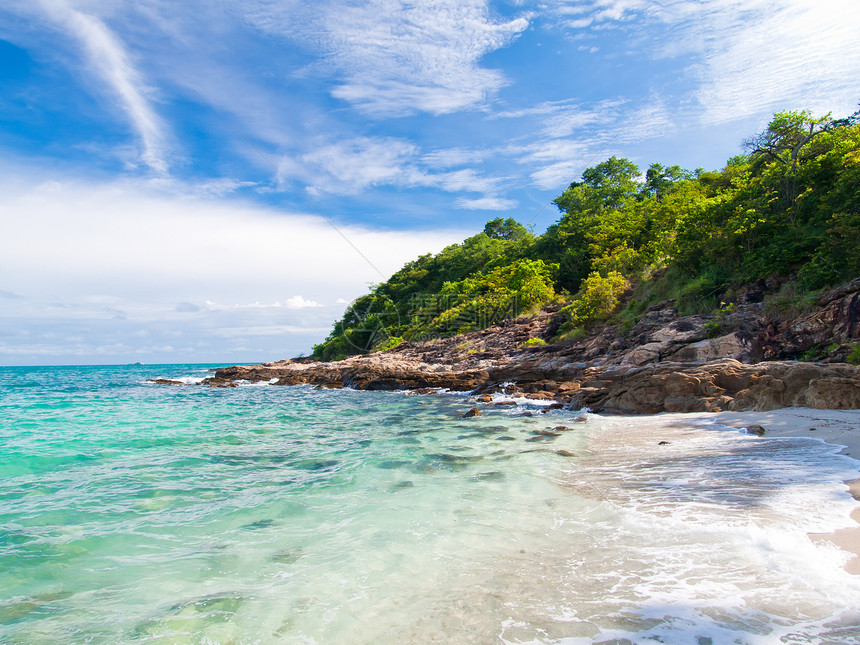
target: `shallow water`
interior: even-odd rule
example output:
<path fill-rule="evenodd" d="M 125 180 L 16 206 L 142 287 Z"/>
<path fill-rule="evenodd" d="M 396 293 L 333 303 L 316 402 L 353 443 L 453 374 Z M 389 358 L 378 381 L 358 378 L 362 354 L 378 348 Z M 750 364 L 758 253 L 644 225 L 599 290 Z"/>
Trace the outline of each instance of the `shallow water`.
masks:
<path fill-rule="evenodd" d="M 840 568 L 847 555 L 806 535 L 850 525 L 849 513 L 856 506 L 841 481 L 856 477 L 858 463 L 814 439 L 760 439 L 725 429 L 666 423 L 661 417 L 605 418 L 589 415 L 587 423 L 576 423 L 572 412 L 488 406 L 480 418 L 459 418 L 470 406 L 461 395 L 418 397 L 395 393 L 314 390 L 308 387 L 247 386 L 230 390 L 146 384 L 153 377 L 199 379 L 207 374 L 201 366 L 0 368 L 0 643 L 583 643 L 598 642 L 781 643 L 860 642 L 860 582 Z"/>

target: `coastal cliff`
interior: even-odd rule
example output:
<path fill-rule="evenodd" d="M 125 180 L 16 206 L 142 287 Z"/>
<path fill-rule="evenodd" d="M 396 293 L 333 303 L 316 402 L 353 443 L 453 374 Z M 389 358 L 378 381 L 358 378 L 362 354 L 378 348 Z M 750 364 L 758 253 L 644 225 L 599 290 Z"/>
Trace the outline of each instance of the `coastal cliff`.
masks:
<path fill-rule="evenodd" d="M 390 350 L 328 362 L 304 358 L 220 369 L 204 383 L 210 386 L 232 386 L 239 381 L 268 382 L 277 385 L 311 384 L 329 388 L 348 387 L 365 390 L 409 390 L 425 393 L 441 388 L 484 395 L 499 393 L 536 400 L 552 400 L 569 408 L 621 413 L 769 410 L 785 407 L 806 407 L 826 409 L 860 409 L 860 366 L 844 362 L 860 333 L 860 279 L 820 295 L 810 312 L 785 320 L 768 314 L 754 289 L 747 289 L 746 300 L 731 313 L 720 316 L 679 316 L 672 301 L 655 304 L 627 333 L 612 326 L 602 326 L 577 343 L 557 346 L 528 342 L 532 339 L 552 338 L 559 326 L 559 312 L 548 309 L 533 317 L 504 321 L 487 329 L 447 338 L 404 344 Z M 819 353 L 818 360 L 790 360 Z"/>

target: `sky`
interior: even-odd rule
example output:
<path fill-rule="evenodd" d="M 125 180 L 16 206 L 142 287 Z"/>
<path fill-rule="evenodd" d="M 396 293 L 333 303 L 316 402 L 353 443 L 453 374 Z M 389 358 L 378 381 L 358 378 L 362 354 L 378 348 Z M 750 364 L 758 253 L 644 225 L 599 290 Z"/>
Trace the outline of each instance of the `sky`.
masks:
<path fill-rule="evenodd" d="M 511 216 L 540 234 L 560 216 L 551 201 L 588 168 L 613 155 L 628 157 L 644 171 L 653 162 L 716 170 L 778 111 L 804 109 L 846 117 L 860 102 L 860 4 L 855 0 L 320 0 L 311 3 L 295 0 L 3 0 L 0 17 L 0 365 L 251 362 L 308 354 L 350 302 L 419 254 L 437 251 L 481 230 L 488 219 Z"/>

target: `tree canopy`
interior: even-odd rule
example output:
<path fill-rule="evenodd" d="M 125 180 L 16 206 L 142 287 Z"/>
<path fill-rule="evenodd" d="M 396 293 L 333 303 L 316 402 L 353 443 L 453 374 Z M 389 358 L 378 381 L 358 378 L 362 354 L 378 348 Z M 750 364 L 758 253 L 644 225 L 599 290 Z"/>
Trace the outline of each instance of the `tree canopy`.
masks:
<path fill-rule="evenodd" d="M 477 329 L 536 310 L 554 300 L 564 310 L 572 327 L 581 328 L 611 315 L 625 291 L 658 275 L 671 275 L 687 302 L 710 302 L 731 285 L 773 275 L 794 276 L 801 288 L 816 289 L 860 274 L 860 111 L 841 120 L 802 111 L 776 113 L 766 129 L 745 141 L 746 154 L 732 156 L 721 170 L 688 172 L 677 165 L 650 164 L 644 175 L 633 161 L 614 156 L 586 170 L 555 201 L 562 215 L 543 235 L 536 236 L 512 218 L 490 220 L 481 232 L 434 255 L 419 256 L 352 304 L 324 342 L 313 348 L 316 358 L 329 359 L 396 346 L 400 342 L 449 335 Z"/>

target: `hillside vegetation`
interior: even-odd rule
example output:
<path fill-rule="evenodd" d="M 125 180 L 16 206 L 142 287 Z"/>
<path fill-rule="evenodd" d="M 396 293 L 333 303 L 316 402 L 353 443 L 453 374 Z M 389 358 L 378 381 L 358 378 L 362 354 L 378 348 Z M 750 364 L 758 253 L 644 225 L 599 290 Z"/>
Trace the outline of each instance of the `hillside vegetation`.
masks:
<path fill-rule="evenodd" d="M 314 347 L 315 358 L 328 360 L 395 347 L 401 343 L 472 331 L 552 305 L 560 307 L 565 320 L 556 341 L 580 338 L 592 324 L 613 318 L 626 325 L 656 300 L 674 298 L 681 313 L 709 312 L 730 307 L 732 290 L 751 281 L 777 276 L 790 279 L 782 288 L 793 299 L 860 274 L 860 110 L 846 119 L 818 118 L 805 111 L 777 113 L 765 131 L 744 142 L 746 153 L 732 158 L 719 171 L 690 170 L 654 163 L 644 172 L 628 159 L 613 157 L 585 171 L 555 202 L 562 215 L 543 235 L 535 235 L 511 218 L 488 221 L 483 231 L 437 254 L 418 257 L 352 304 L 324 342 Z"/>

